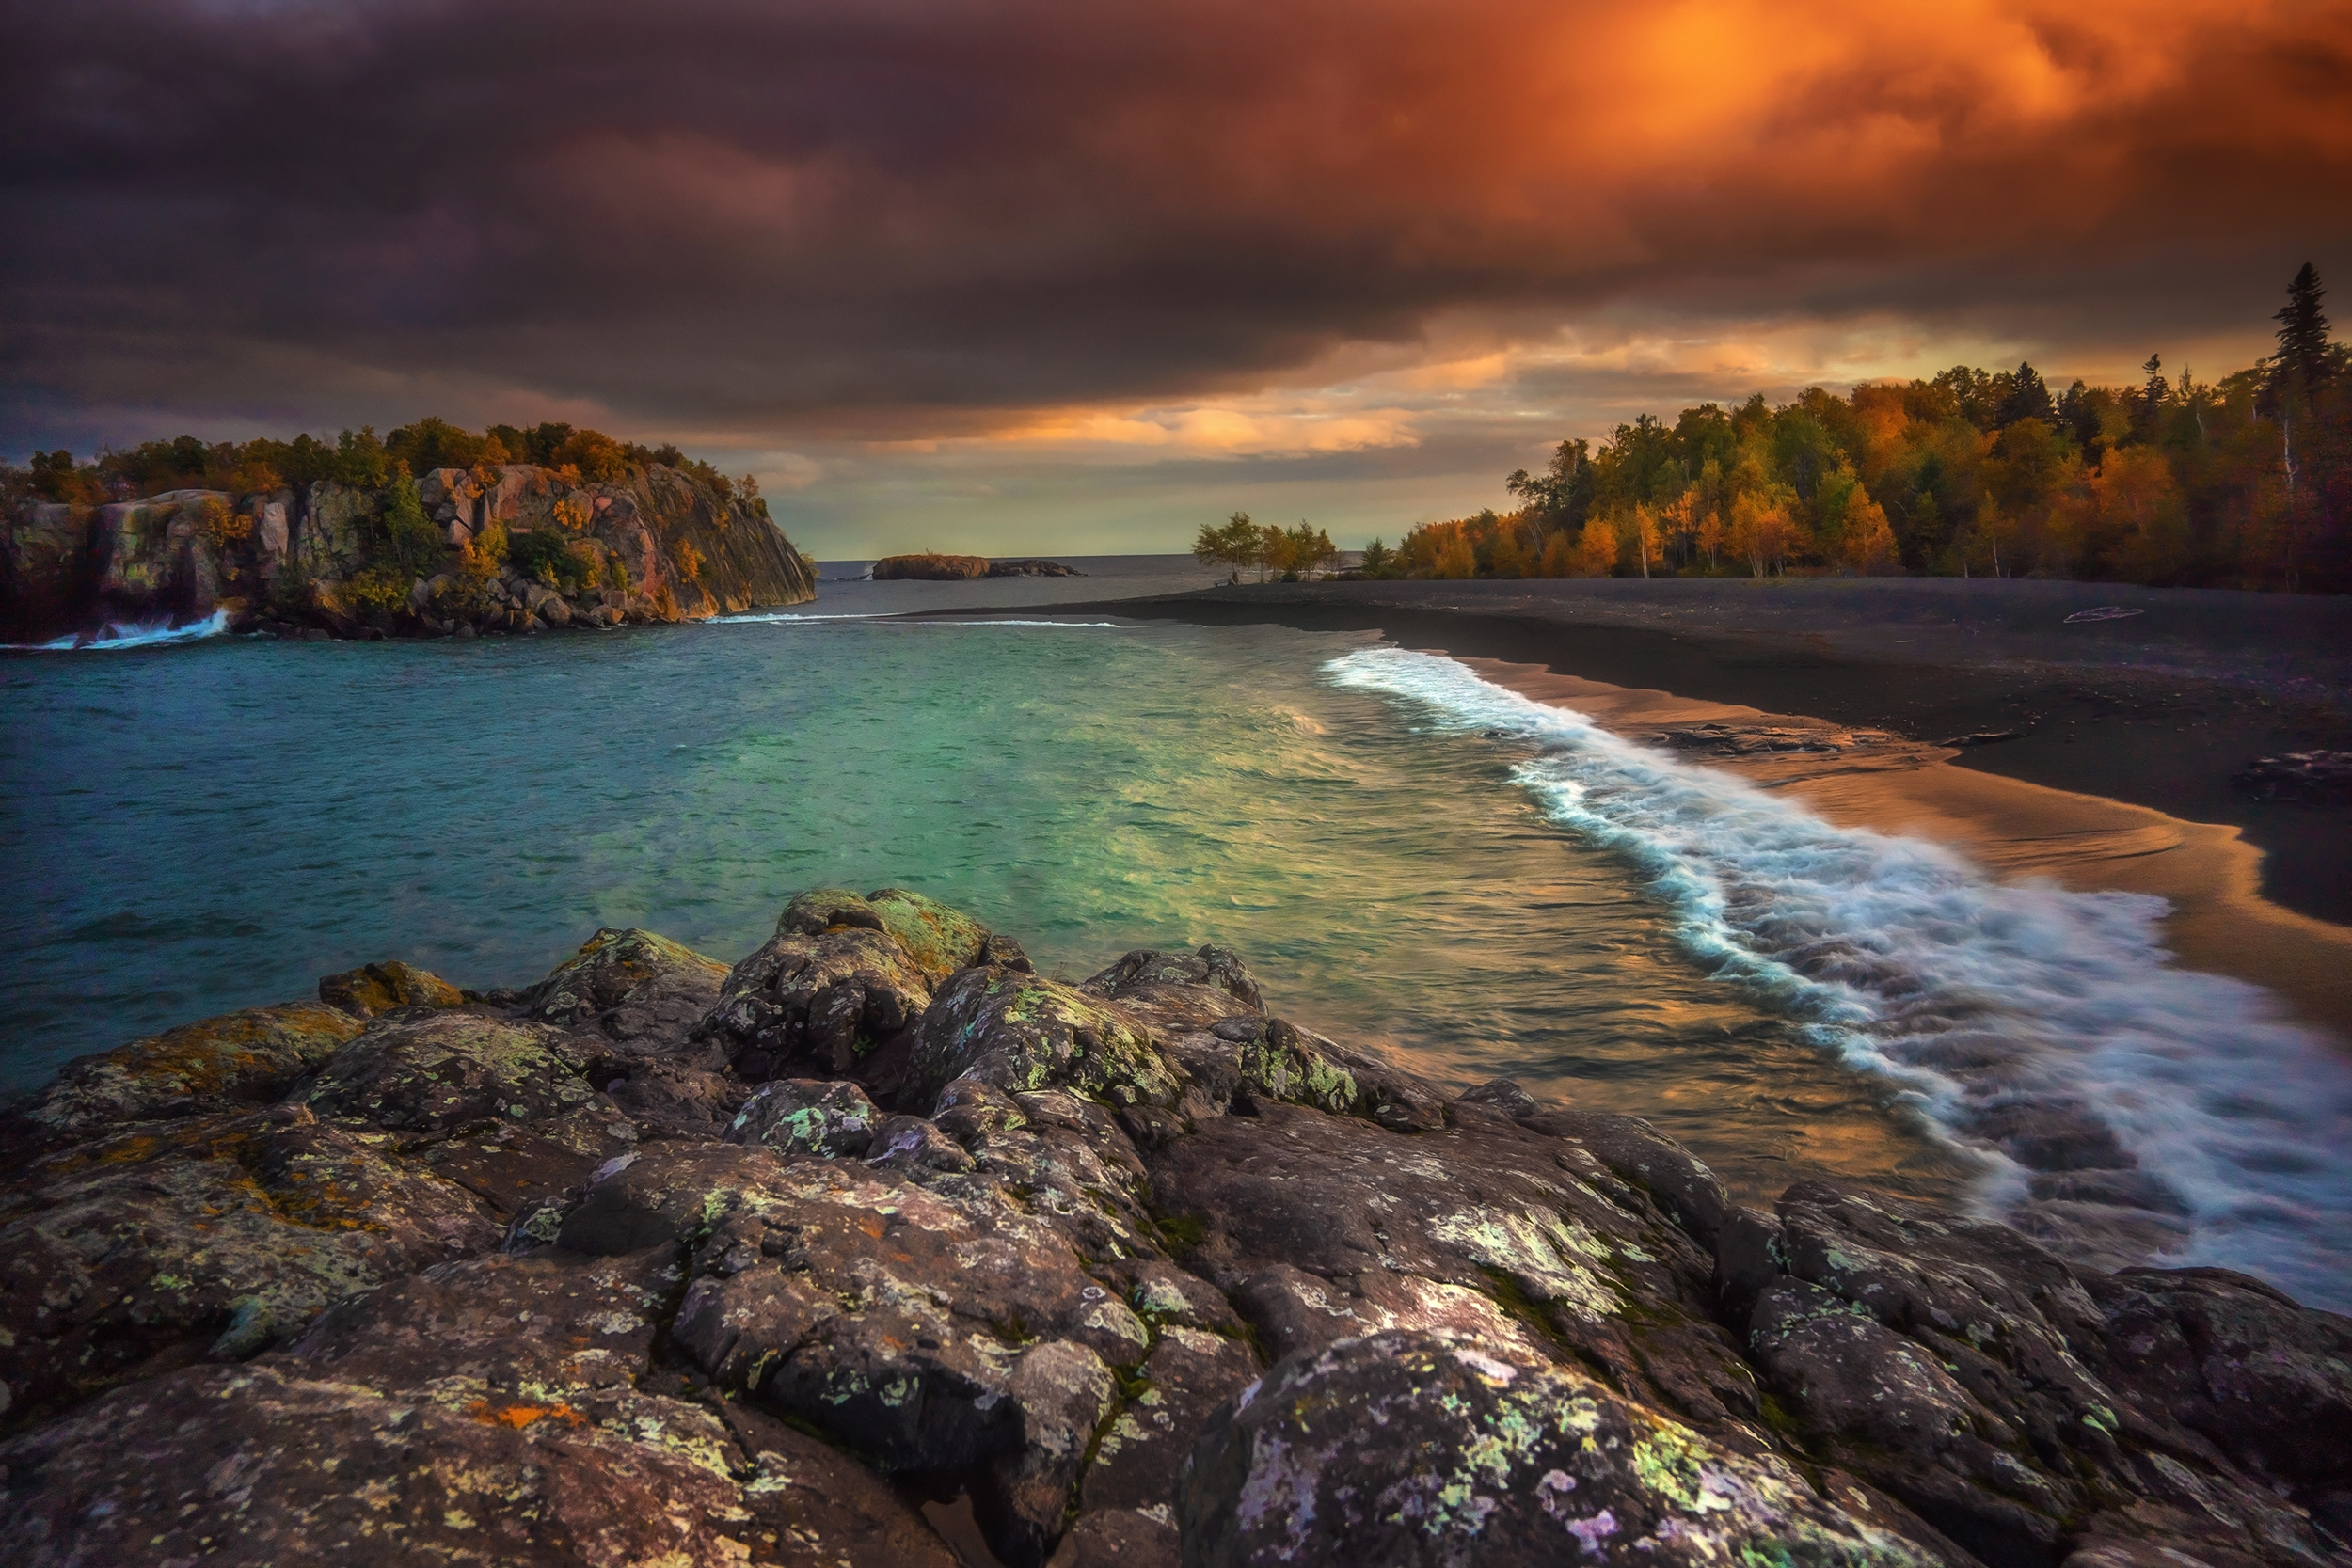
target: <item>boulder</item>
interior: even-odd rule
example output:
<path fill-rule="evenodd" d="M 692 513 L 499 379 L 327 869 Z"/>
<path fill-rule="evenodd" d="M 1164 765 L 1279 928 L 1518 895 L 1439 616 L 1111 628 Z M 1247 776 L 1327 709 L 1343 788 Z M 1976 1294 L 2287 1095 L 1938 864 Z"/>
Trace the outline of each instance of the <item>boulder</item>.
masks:
<path fill-rule="evenodd" d="M 0 1223 L 0 1425 L 21 1425 L 121 1381 L 211 1356 L 243 1357 L 297 1330 L 326 1307 L 351 1292 L 496 1245 L 501 1228 L 489 1206 L 465 1187 L 397 1163 L 366 1134 L 324 1125 L 297 1107 L 199 1117 L 118 1132 L 35 1162 L 11 1183 Z"/>
<path fill-rule="evenodd" d="M 761 1085 L 743 1105 L 723 1134 L 727 1143 L 762 1147 L 780 1153 L 803 1152 L 827 1157 L 866 1155 L 883 1117 L 857 1084 L 806 1080 L 774 1080 Z"/>
<path fill-rule="evenodd" d="M 1229 1018 L 1264 1013 L 1259 984 L 1236 953 L 1208 944 L 1190 954 L 1136 949 L 1081 983 L 1079 990 L 1116 1003 L 1157 1031 L 1171 1035 L 1204 1030 Z"/>
<path fill-rule="evenodd" d="M 429 972 L 399 960 L 389 960 L 322 977 L 317 988 L 321 1001 L 363 1020 L 401 1007 L 415 1006 L 443 1008 L 459 1006 L 465 1000 L 460 990 Z"/>
<path fill-rule="evenodd" d="M 1756 1382 L 1736 1340 L 1713 1321 L 1712 1260 L 1641 1195 L 1613 1180 L 1585 1149 L 1496 1117 L 1459 1116 L 1449 1128 L 1406 1135 L 1364 1119 L 1268 1102 L 1254 1117 L 1221 1117 L 1147 1156 L 1154 1203 L 1185 1267 L 1221 1288 L 1277 1357 L 1392 1328 L 1455 1333 L 1533 1353 L 1569 1354 L 1604 1371 L 1629 1395 L 1705 1427 L 1747 1430 L 1759 1417 Z"/>
<path fill-rule="evenodd" d="M 840 889 L 816 889 L 792 898 L 779 918 L 775 934 L 816 937 L 833 930 L 863 928 L 888 934 L 933 987 L 961 968 L 983 961 L 1005 961 L 990 950 L 991 934 L 986 927 L 957 911 L 908 890 L 886 887 L 864 896 Z"/>
<path fill-rule="evenodd" d="M 540 986 L 435 1007 L 414 976 L 363 974 L 338 992 L 373 1018 L 321 1005 L 248 1010 L 79 1063 L 10 1124 L 16 1164 L 0 1184 L 0 1528 L 28 1561 L 164 1563 L 203 1554 L 278 1560 L 353 1551 L 371 1560 L 935 1562 L 1096 1563 L 1664 1561 L 2250 1568 L 2343 1561 L 2352 1528 L 2352 1323 L 2224 1270 L 2082 1270 L 2012 1229 L 1835 1182 L 1799 1181 L 1771 1212 L 1734 1206 L 1707 1167 L 1640 1119 L 1549 1107 L 1500 1079 L 1454 1097 L 1267 1013 L 1248 971 L 1222 950 L 1131 953 L 1078 987 L 1038 978 L 1000 934 L 900 889 L 795 898 L 771 942 L 732 973 L 646 932 L 603 931 Z M 777 1071 L 755 1089 L 715 1059 L 775 1047 Z"/>
<path fill-rule="evenodd" d="M 403 1161 L 466 1186 L 503 1222 L 577 1186 L 599 1164 L 634 1146 L 638 1129 L 585 1076 L 590 1061 L 580 1038 L 544 1025 L 505 1022 L 463 1010 L 381 1019 L 337 1052 L 297 1095 L 310 1113 L 345 1128 L 393 1136 Z"/>
<path fill-rule="evenodd" d="M 696 1028 L 720 1043 L 739 1077 L 755 1083 L 801 1066 L 827 1076 L 885 1074 L 904 1058 L 903 1041 L 930 1001 L 930 981 L 896 941 L 881 930 L 845 927 L 816 935 L 780 934 L 732 970 L 711 1012 Z"/>
<path fill-rule="evenodd" d="M 1697 1565 L 1728 1562 L 1933 1565 L 1939 1556 L 1822 1500 L 1796 1466 L 1776 1456 L 1733 1449 L 1622 1397 L 1582 1371 L 1513 1346 L 1425 1333 L 1387 1332 L 1287 1356 L 1200 1437 L 1177 1513 L 1188 1564 L 1329 1563 L 1542 1565 L 1589 1560 Z"/>
<path fill-rule="evenodd" d="M 938 1190 L 874 1177 L 845 1162 L 734 1148 L 646 1153 L 596 1182 L 560 1229 L 559 1244 L 581 1250 L 634 1249 L 668 1238 L 691 1247 L 691 1282 L 671 1331 L 676 1349 L 717 1385 L 871 1456 L 886 1471 L 958 1473 L 971 1480 L 977 1517 L 1008 1561 L 1038 1563 L 1056 1536 L 1095 1430 L 1115 1407 L 1117 1386 L 1107 1368 L 1142 1360 L 1150 1337 L 1134 1315 L 1084 1272 L 1078 1253 L 1051 1222 L 1032 1216 L 997 1183 L 968 1179 Z"/>
<path fill-rule="evenodd" d="M 1088 1099 L 1120 1107 L 1172 1104 L 1183 1090 L 1179 1074 L 1131 1018 L 1073 988 L 1017 971 L 989 966 L 964 970 L 945 985 L 933 999 L 915 1032 L 909 1092 L 916 1101 L 933 1101 L 955 1080 L 970 1077 L 1009 1093 L 1064 1088 Z"/>
<path fill-rule="evenodd" d="M 361 1031 L 362 1024 L 343 1010 L 315 1003 L 295 1003 L 240 1011 L 182 1026 L 69 1063 L 23 1109 L 0 1124 L 0 1147 L 23 1151 L 54 1146 L 72 1137 L 108 1132 L 126 1123 L 266 1104 Z"/>
<path fill-rule="evenodd" d="M 2312 1439 L 2345 1431 L 2352 1402 L 2352 1322 L 2295 1307 L 2265 1287 L 2215 1271 L 2086 1275 L 2015 1230 L 1884 1196 L 1806 1180 L 1784 1193 L 1775 1216 L 1734 1213 L 1718 1237 L 1719 1277 L 1764 1386 L 1807 1449 L 1893 1497 L 1986 1562 L 2059 1562 L 2078 1539 L 2098 1538 L 2106 1554 L 2168 1549 L 2212 1561 L 2319 1560 L 2328 1550 L 2311 1515 L 2328 1517 L 2352 1473 L 2344 1444 Z"/>
<path fill-rule="evenodd" d="M 718 1003 L 729 966 L 646 930 L 604 927 L 596 932 L 573 956 L 528 992 L 521 1009 L 532 1021 L 574 1028 L 591 1024 L 629 1057 L 683 1052 L 693 1025 Z"/>

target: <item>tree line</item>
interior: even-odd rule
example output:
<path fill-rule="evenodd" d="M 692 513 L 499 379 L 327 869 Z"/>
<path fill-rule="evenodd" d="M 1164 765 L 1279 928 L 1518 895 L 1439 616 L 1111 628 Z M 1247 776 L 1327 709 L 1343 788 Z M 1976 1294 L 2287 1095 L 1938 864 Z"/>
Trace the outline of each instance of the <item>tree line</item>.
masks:
<path fill-rule="evenodd" d="M 544 467 L 566 483 L 616 483 L 647 467 L 665 465 L 703 481 L 723 498 L 766 515 L 755 482 L 748 475 L 731 479 L 707 462 L 687 457 L 675 445 L 648 446 L 555 420 L 526 428 L 498 423 L 477 433 L 430 416 L 378 437 L 373 426 L 342 430 L 330 440 L 304 433 L 288 441 L 269 438 L 207 444 L 189 435 L 156 440 L 77 461 L 70 451 L 35 451 L 26 467 L 0 463 L 0 496 L 11 501 L 31 499 L 94 506 L 183 489 L 209 489 L 246 495 L 304 488 L 324 481 L 368 492 L 385 491 L 403 476 L 448 468 L 485 471 L 510 463 Z"/>
<path fill-rule="evenodd" d="M 1394 550 L 1375 539 L 1364 556 L 1367 575 L 1439 578 L 1806 573 L 2030 576 L 2306 591 L 2352 590 L 2352 352 L 2330 339 L 2319 274 L 2307 263 L 2290 284 L 2273 354 L 2214 383 L 2169 373 L 2152 354 L 2136 387 L 2073 385 L 2056 394 L 2028 362 L 2000 372 L 1958 366 L 1929 380 L 1859 385 L 1844 399 L 1817 388 L 1776 408 L 1759 393 L 1733 408 L 1710 403 L 1684 410 L 1672 425 L 1647 413 L 1616 428 L 1596 451 L 1585 439 L 1563 440 L 1543 473 L 1513 472 L 1505 483 L 1518 508 L 1417 526 Z"/>
<path fill-rule="evenodd" d="M 1304 520 L 1289 529 L 1255 523 L 1248 513 L 1236 511 L 1222 524 L 1202 524 L 1192 553 L 1203 564 L 1227 566 L 1237 582 L 1242 570 L 1256 567 L 1262 581 L 1270 577 L 1295 581 L 1307 571 L 1337 564 L 1340 555 L 1325 529 L 1311 529 Z"/>

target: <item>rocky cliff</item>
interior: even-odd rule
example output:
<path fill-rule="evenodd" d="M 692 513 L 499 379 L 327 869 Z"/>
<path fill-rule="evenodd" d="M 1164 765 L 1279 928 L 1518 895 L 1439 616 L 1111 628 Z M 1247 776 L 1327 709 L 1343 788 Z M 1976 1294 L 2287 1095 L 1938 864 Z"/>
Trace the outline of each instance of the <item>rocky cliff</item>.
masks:
<path fill-rule="evenodd" d="M 679 469 L 652 464 L 612 483 L 581 482 L 533 465 L 430 470 L 416 481 L 416 496 L 433 537 L 421 543 L 392 538 L 390 491 L 359 491 L 330 482 L 259 495 L 185 489 L 94 508 L 35 500 L 0 518 L 0 641 L 35 642 L 116 625 L 184 624 L 222 613 L 235 628 L 352 637 L 518 633 L 572 626 L 685 620 L 813 599 L 814 573 L 758 502 L 745 502 Z"/>
<path fill-rule="evenodd" d="M 2150 1568 L 2352 1562 L 2352 1323 L 2218 1270 L 2080 1270 L 2005 1227 L 1812 1180 L 1762 1212 L 1733 1206 L 1705 1166 L 1640 1120 L 1539 1104 L 1508 1082 L 1456 1094 L 1390 1069 L 1274 1016 L 1235 954 L 1134 951 L 1076 985 L 1041 978 L 1008 937 L 912 893 L 820 890 L 793 899 L 767 945 L 731 968 L 645 932 L 605 930 L 530 989 L 470 996 L 397 962 L 326 978 L 319 998 L 209 1020 L 78 1062 L 0 1127 L 0 1527 L 24 1564 L 297 1561 L 735 1564 L 1915 1564 Z"/>

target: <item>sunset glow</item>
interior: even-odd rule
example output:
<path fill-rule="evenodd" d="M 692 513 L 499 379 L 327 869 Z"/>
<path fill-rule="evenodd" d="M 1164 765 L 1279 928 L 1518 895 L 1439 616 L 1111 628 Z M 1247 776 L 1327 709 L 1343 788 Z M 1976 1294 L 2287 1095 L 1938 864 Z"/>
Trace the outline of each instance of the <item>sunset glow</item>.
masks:
<path fill-rule="evenodd" d="M 6 442 L 88 447 L 172 432 L 396 422 L 424 406 L 460 422 L 561 418 L 673 439 L 768 477 L 821 554 L 925 539 L 979 548 L 1180 547 L 1204 506 L 1270 505 L 1304 478 L 1344 531 L 1494 502 L 1499 476 L 1565 435 L 1597 436 L 1631 411 L 2030 356 L 2054 380 L 2124 376 L 2150 352 L 2219 371 L 2262 352 L 2268 303 L 2302 261 L 2342 270 L 2352 175 L 2352 8 L 2340 4 L 1754 3 L 1185 6 L 801 7 L 762 14 L 699 0 L 675 8 L 300 4 L 254 8 L 115 0 L 22 18 L 9 70 L 9 267 Z"/>

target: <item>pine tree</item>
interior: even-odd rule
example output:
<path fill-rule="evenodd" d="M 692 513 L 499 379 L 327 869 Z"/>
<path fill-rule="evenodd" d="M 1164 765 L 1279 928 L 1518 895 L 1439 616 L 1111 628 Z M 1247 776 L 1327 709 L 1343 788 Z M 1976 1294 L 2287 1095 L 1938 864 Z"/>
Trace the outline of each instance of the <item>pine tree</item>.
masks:
<path fill-rule="evenodd" d="M 2287 303 L 2274 317 L 2280 325 L 2277 337 L 2280 348 L 2273 360 L 2272 397 L 2291 391 L 2307 396 L 2327 381 L 2331 369 L 2328 348 L 2329 325 L 2321 307 L 2326 293 L 2313 264 L 2305 262 L 2289 286 Z"/>

